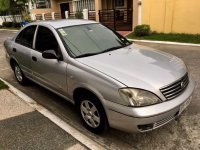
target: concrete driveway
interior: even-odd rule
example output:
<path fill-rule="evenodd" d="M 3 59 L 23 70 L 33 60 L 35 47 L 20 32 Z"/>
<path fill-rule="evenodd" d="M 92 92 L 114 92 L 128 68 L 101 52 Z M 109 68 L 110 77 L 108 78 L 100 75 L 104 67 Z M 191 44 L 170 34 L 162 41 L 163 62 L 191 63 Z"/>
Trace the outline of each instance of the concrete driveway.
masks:
<path fill-rule="evenodd" d="M 7 63 L 5 59 L 5 54 L 3 48 L 3 41 L 9 36 L 11 36 L 15 33 L 6 31 L 0 31 L 0 76 L 14 86 L 26 94 L 51 111 L 65 121 L 70 124 L 89 137 L 105 147 L 105 149 L 141 149 L 145 150 L 154 149 L 172 149 L 170 150 L 179 149 L 200 149 L 200 94 L 197 92 L 200 91 L 199 82 L 200 82 L 199 78 L 200 70 L 199 68 L 200 64 L 200 47 L 194 47 L 170 46 L 154 44 L 147 44 L 149 46 L 168 52 L 177 56 L 183 59 L 186 63 L 190 72 L 194 78 L 196 82 L 196 89 L 194 93 L 192 101 L 189 107 L 187 108 L 178 121 L 173 121 L 161 128 L 147 133 L 135 134 L 130 134 L 122 132 L 117 130 L 111 129 L 105 133 L 101 135 L 95 135 L 87 131 L 82 125 L 73 105 L 43 88 L 33 83 L 28 86 L 24 87 L 18 84 L 15 79 L 13 73 Z"/>

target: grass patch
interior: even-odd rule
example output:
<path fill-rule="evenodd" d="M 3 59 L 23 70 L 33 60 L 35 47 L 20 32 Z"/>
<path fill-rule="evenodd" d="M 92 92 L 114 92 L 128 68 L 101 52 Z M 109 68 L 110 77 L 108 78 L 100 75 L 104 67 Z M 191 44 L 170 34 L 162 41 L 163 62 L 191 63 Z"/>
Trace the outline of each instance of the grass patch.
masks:
<path fill-rule="evenodd" d="M 22 28 L 13 28 L 15 27 L 9 28 L 5 27 L 1 27 L 0 29 L 13 30 L 20 30 Z"/>
<path fill-rule="evenodd" d="M 0 80 L 0 90 L 3 89 L 7 89 L 8 87 L 4 82 Z"/>
<path fill-rule="evenodd" d="M 189 43 L 200 44 L 200 34 L 183 34 L 167 33 L 169 34 L 163 33 L 152 33 L 151 35 L 139 37 L 135 36 L 134 33 L 130 33 L 130 34 L 126 36 L 127 38 L 132 39 L 145 40 L 162 41 L 178 42 L 183 43 Z"/>

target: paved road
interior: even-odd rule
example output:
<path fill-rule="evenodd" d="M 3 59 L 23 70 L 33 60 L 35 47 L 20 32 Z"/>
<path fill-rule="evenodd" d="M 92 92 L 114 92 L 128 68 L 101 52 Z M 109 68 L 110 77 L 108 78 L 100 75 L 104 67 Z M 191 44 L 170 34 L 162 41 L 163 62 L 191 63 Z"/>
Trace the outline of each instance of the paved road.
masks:
<path fill-rule="evenodd" d="M 8 90 L 0 90 L 0 150 L 58 150 L 88 150 L 74 138 L 69 134 L 60 128 L 59 127 L 37 111 L 31 107 L 26 103 L 10 91 Z M 41 106 L 40 109 L 44 109 Z"/>
<path fill-rule="evenodd" d="M 199 68 L 200 64 L 200 48 L 184 47 L 180 48 L 175 46 L 153 45 L 149 45 L 149 46 L 160 49 L 167 52 L 171 53 L 183 59 L 187 64 L 189 69 L 197 84 L 191 104 L 178 121 L 173 121 L 167 125 L 159 129 L 155 130 L 151 132 L 140 134 L 130 134 L 122 132 L 117 130 L 111 129 L 107 132 L 100 135 L 95 135 L 91 133 L 84 129 L 78 116 L 73 105 L 64 100 L 41 87 L 35 84 L 34 83 L 28 86 L 24 87 L 17 83 L 11 70 L 7 64 L 5 59 L 4 54 L 2 43 L 5 38 L 14 34 L 12 32 L 4 31 L 0 31 L 0 76 L 6 80 L 20 90 L 26 94 L 51 111 L 65 121 L 73 126 L 86 135 L 105 147 L 105 149 L 142 149 L 146 150 L 153 149 L 172 149 L 170 150 L 179 149 L 200 149 L 200 94 L 197 92 L 200 90 L 199 83 L 200 82 L 199 77 L 200 72 Z"/>

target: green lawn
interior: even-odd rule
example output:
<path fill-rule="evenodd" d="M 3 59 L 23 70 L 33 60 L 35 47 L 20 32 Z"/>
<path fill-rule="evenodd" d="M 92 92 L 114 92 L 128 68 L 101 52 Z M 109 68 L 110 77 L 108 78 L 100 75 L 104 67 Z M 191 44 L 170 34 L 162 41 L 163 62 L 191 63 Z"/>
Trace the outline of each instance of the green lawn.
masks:
<path fill-rule="evenodd" d="M 3 89 L 7 89 L 8 87 L 4 82 L 0 80 L 0 90 Z"/>
<path fill-rule="evenodd" d="M 20 28 L 16 28 L 12 27 L 11 28 L 1 27 L 0 29 L 13 30 L 20 30 Z"/>
<path fill-rule="evenodd" d="M 135 33 L 132 33 L 126 36 L 126 37 L 130 39 L 146 40 L 163 41 L 179 42 L 184 43 L 189 43 L 200 44 L 200 34 L 177 34 L 171 33 L 167 34 L 161 33 L 152 33 L 152 34 L 148 36 L 137 37 L 133 34 Z"/>

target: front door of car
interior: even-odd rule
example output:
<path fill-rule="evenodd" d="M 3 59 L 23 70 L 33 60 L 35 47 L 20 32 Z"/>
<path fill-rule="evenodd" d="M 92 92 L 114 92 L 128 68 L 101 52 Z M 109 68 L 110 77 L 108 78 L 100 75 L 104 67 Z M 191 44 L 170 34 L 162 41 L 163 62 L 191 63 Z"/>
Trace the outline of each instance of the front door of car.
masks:
<path fill-rule="evenodd" d="M 31 58 L 32 59 L 31 64 L 32 67 L 34 80 L 47 87 L 48 88 L 52 89 L 61 94 L 66 95 L 67 87 L 66 79 L 67 63 L 65 63 L 62 59 L 62 54 L 61 52 L 56 38 L 52 31 L 48 28 L 44 26 L 39 26 L 37 31 L 35 43 L 35 50 L 32 51 Z M 42 56 L 42 53 L 47 50 L 53 50 L 55 51 L 57 56 L 59 56 L 59 59 L 47 59 Z"/>
<path fill-rule="evenodd" d="M 14 56 L 16 59 L 18 64 L 22 70 L 23 72 L 26 76 L 27 77 L 31 78 L 32 73 L 31 66 L 31 53 L 33 45 L 33 41 L 35 32 L 37 26 L 35 25 L 31 25 L 22 30 L 17 36 L 14 43 L 12 48 Z"/>

